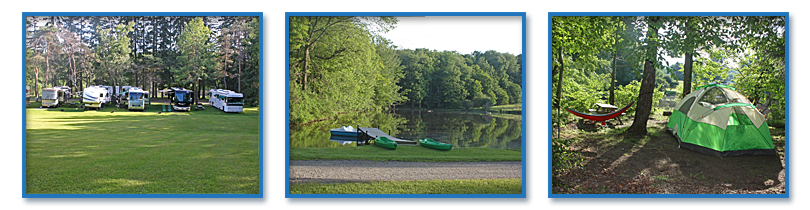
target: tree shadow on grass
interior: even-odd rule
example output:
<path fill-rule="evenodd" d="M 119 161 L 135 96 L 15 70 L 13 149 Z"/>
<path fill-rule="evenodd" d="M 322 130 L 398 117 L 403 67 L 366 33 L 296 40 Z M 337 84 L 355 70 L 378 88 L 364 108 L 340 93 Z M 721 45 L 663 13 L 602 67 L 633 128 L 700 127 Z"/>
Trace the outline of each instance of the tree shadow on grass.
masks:
<path fill-rule="evenodd" d="M 605 174 L 626 182 L 631 179 L 645 179 L 650 186 L 645 193 L 665 193 L 682 194 L 705 193 L 784 193 L 784 188 L 779 186 L 784 185 L 784 168 L 779 156 L 775 155 L 765 156 L 716 157 L 677 147 L 679 142 L 665 128 L 666 121 L 650 121 L 650 133 L 643 136 L 636 136 L 627 134 L 607 135 L 599 136 L 587 142 L 594 148 L 598 148 L 597 155 L 584 162 L 584 167 L 587 171 Z M 603 186 L 627 187 L 628 183 L 609 183 L 611 178 L 606 178 L 597 181 Z M 607 190 L 601 193 L 627 193 L 620 190 L 613 191 Z"/>
<path fill-rule="evenodd" d="M 104 112 L 95 113 L 60 113 L 46 112 L 29 112 L 29 125 L 26 130 L 26 193 L 56 193 L 65 194 L 110 193 L 138 194 L 151 193 L 222 193 L 253 194 L 258 193 L 259 165 L 259 140 L 258 116 L 246 115 L 236 115 L 222 116 L 217 113 L 190 115 L 171 115 L 151 113 L 129 113 L 125 114 Z"/>

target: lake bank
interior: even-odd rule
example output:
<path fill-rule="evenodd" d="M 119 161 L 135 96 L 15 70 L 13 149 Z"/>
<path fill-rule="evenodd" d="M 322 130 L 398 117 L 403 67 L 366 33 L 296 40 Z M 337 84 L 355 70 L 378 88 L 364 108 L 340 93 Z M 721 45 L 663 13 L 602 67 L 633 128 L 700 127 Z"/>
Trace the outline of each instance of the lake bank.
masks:
<path fill-rule="evenodd" d="M 438 162 L 464 162 L 493 161 L 522 161 L 522 154 L 521 150 L 498 149 L 486 148 L 465 148 L 459 149 L 455 148 L 449 151 L 440 151 L 419 146 L 401 146 L 394 150 L 385 149 L 372 145 L 365 146 L 338 148 L 289 148 L 289 160 L 363 160 L 386 161 Z"/>

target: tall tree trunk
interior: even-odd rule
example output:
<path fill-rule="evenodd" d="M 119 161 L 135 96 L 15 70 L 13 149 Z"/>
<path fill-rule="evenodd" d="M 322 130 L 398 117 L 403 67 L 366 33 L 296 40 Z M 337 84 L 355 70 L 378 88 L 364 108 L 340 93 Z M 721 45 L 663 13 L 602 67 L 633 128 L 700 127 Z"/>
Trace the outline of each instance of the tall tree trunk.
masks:
<path fill-rule="evenodd" d="M 35 67 L 35 98 L 39 98 L 39 89 L 38 85 L 39 77 L 39 68 L 37 63 L 37 67 Z"/>
<path fill-rule="evenodd" d="M 682 92 L 683 92 L 682 96 L 686 96 L 690 93 L 692 89 L 691 85 L 692 81 L 693 57 L 693 53 L 685 53 L 685 61 L 683 71 L 683 88 Z"/>
<path fill-rule="evenodd" d="M 70 55 L 71 65 L 72 73 L 71 71 L 72 78 L 71 76 L 72 84 L 71 90 L 73 90 L 73 88 L 77 88 L 75 89 L 78 90 L 78 87 L 76 87 L 77 79 L 77 69 L 74 55 L 73 48 L 72 46 L 71 49 Z"/>
<path fill-rule="evenodd" d="M 306 90 L 307 88 L 307 80 L 309 67 L 310 57 L 310 52 L 309 45 L 307 45 L 307 46 L 305 49 L 304 62 L 304 66 L 303 70 L 304 74 L 303 79 L 303 90 Z"/>
<path fill-rule="evenodd" d="M 241 89 L 241 78 L 242 74 L 241 76 L 242 64 L 242 58 L 240 58 L 239 60 L 239 64 L 238 81 L 238 90 L 236 90 L 240 93 L 242 92 Z M 244 56 L 239 56 L 242 57 Z"/>
<path fill-rule="evenodd" d="M 199 90 L 203 91 L 204 89 L 205 91 L 205 80 L 198 80 L 199 86 L 200 84 Z M 196 94 L 195 92 L 195 97 L 201 100 L 203 95 L 203 93 L 199 91 Z"/>
<path fill-rule="evenodd" d="M 83 83 L 83 71 L 79 71 L 78 74 L 78 78 L 79 86 L 77 88 L 78 91 L 83 91 L 84 88 Z"/>
<path fill-rule="evenodd" d="M 615 88 L 616 72 L 616 53 L 618 52 L 614 52 L 613 55 L 613 61 L 611 75 L 610 84 L 611 84 L 609 92 L 609 104 L 614 104 L 615 106 L 615 97 L 614 92 Z"/>
<path fill-rule="evenodd" d="M 194 93 L 195 95 L 199 93 L 199 74 L 195 72 L 197 72 L 197 67 L 194 67 L 195 76 L 194 80 L 195 79 L 194 89 Z M 193 98 L 193 104 L 196 104 L 197 102 L 197 97 L 195 96 L 191 98 Z"/>
<path fill-rule="evenodd" d="M 658 17 L 652 17 L 648 23 L 647 40 L 647 49 L 646 58 L 644 64 L 643 76 L 638 98 L 636 105 L 635 116 L 633 124 L 628 128 L 627 132 L 632 134 L 643 135 L 647 134 L 647 122 L 652 108 L 653 100 L 653 94 L 655 87 L 655 59 L 657 59 L 658 34 L 657 33 L 658 28 L 655 26 L 658 21 Z"/>
<path fill-rule="evenodd" d="M 49 57 L 46 53 L 45 59 L 46 63 L 45 80 L 44 86 L 47 87 L 49 83 L 49 76 L 50 72 L 49 65 Z"/>
<path fill-rule="evenodd" d="M 564 73 L 565 65 L 563 59 L 563 47 L 561 46 L 559 47 L 558 48 L 558 58 L 560 65 L 559 69 L 558 84 L 557 86 L 558 88 L 556 92 L 556 101 L 558 109 L 561 109 L 561 96 L 563 87 Z"/>
<path fill-rule="evenodd" d="M 228 56 L 227 49 L 224 57 L 223 60 L 223 89 L 227 89 L 227 62 Z"/>

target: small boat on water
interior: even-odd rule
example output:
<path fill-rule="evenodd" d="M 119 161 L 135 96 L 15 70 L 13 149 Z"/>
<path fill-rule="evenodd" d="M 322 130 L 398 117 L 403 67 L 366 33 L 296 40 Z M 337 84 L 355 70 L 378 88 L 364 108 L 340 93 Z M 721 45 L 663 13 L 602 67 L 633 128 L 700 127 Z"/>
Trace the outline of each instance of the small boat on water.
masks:
<path fill-rule="evenodd" d="M 453 145 L 434 141 L 434 140 L 428 138 L 424 139 L 418 140 L 419 144 L 420 145 L 424 147 L 440 150 L 446 150 L 444 151 L 451 150 L 451 149 Z"/>
<path fill-rule="evenodd" d="M 358 135 L 357 130 L 351 126 L 342 126 L 342 127 L 334 129 L 331 129 L 330 132 L 332 136 L 338 136 L 355 137 Z"/>
<path fill-rule="evenodd" d="M 386 137 L 377 137 L 374 142 L 375 145 L 385 148 L 391 149 L 395 149 L 397 148 L 397 144 L 395 141 L 391 140 Z"/>

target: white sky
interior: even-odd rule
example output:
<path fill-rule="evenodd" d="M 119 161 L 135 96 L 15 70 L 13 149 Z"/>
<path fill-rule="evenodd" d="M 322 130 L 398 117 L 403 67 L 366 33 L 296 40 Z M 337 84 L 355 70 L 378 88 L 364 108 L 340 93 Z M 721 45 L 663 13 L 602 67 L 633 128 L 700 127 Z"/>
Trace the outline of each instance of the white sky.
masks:
<path fill-rule="evenodd" d="M 423 48 L 440 51 L 456 51 L 463 54 L 469 54 L 475 51 L 484 52 L 488 50 L 493 50 L 503 53 L 507 52 L 514 55 L 522 54 L 522 16 L 428 16 L 426 17 L 397 17 L 399 21 L 394 29 L 383 35 L 401 48 L 410 49 Z"/>

